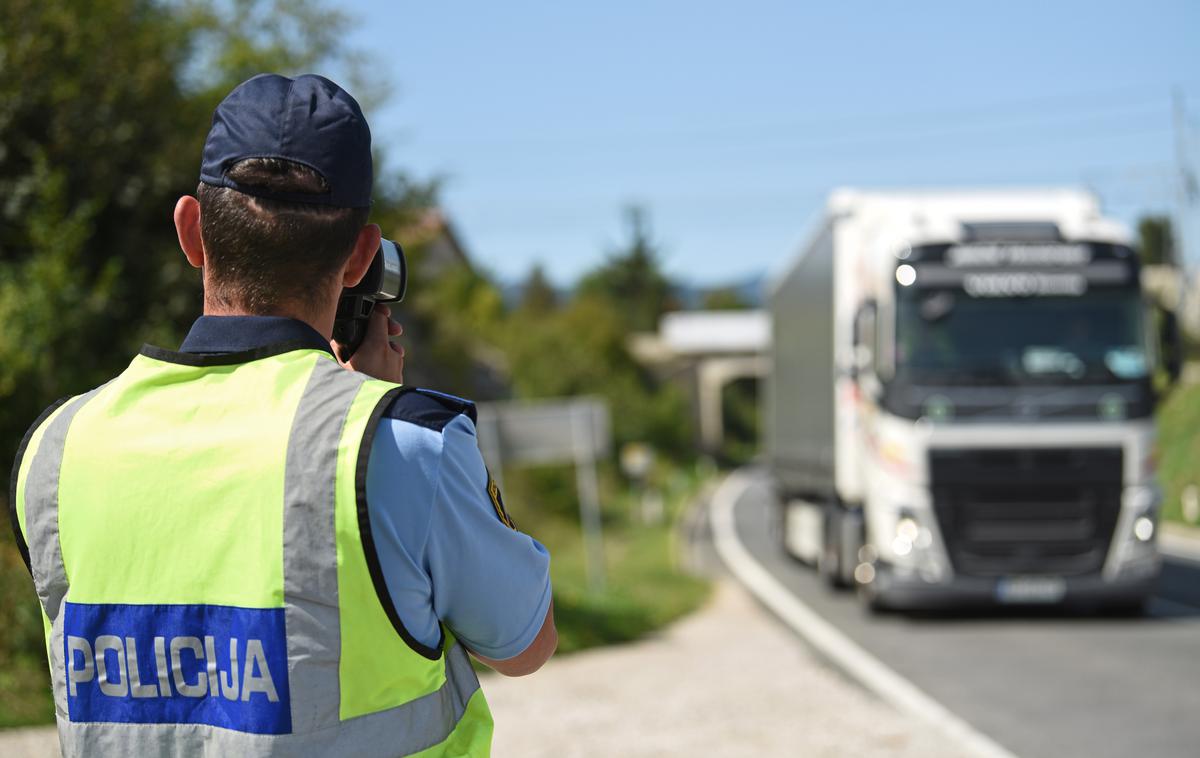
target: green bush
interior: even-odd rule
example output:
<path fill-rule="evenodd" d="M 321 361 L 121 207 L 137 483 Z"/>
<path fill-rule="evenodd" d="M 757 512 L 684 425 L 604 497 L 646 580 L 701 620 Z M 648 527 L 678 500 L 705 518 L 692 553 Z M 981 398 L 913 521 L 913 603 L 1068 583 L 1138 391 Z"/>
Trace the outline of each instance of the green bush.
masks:
<path fill-rule="evenodd" d="M 47 723 L 53 720 L 54 714 L 40 609 L 29 574 L 5 528 L 6 537 L 0 541 L 0 608 L 4 609 L 5 628 L 0 637 L 0 727 Z"/>
<path fill-rule="evenodd" d="M 1200 485 L 1200 385 L 1181 385 L 1174 388 L 1157 413 L 1158 422 L 1159 476 L 1164 496 L 1163 519 L 1181 521 L 1183 517 L 1181 505 L 1182 493 L 1188 485 Z"/>
<path fill-rule="evenodd" d="M 506 474 L 505 502 L 520 527 L 550 549 L 556 620 L 560 638 L 559 652 L 567 653 L 591 647 L 633 641 L 695 609 L 708 595 L 708 583 L 681 569 L 675 547 L 676 521 L 699 491 L 702 475 L 667 465 L 654 476 L 664 497 L 664 519 L 657 524 L 642 524 L 637 495 L 619 483 L 611 471 L 602 477 L 603 529 L 606 582 L 603 592 L 594 592 L 589 588 L 584 547 L 573 486 L 573 473 L 569 467 L 552 467 Z"/>

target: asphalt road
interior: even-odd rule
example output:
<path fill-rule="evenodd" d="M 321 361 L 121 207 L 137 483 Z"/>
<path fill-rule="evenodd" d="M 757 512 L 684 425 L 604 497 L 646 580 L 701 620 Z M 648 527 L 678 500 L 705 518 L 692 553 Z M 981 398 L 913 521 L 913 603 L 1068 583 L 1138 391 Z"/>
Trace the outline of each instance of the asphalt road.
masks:
<path fill-rule="evenodd" d="M 740 540 L 762 565 L 792 592 L 842 632 L 982 732 L 1019 756 L 1064 758 L 1068 756 L 1143 758 L 1200 756 L 1200 562 L 1168 555 L 1157 595 L 1144 618 L 1099 618 L 1056 612 L 989 612 L 966 615 L 871 615 L 861 608 L 853 593 L 831 593 L 819 581 L 814 572 L 787 557 L 782 550 L 774 501 L 762 475 L 752 473 L 753 481 L 735 504 L 735 524 Z"/>

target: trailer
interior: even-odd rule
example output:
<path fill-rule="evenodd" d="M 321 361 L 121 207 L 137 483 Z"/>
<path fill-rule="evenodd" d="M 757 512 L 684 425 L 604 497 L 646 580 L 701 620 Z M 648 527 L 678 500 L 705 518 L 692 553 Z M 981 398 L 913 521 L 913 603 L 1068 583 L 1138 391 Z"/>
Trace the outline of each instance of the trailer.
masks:
<path fill-rule="evenodd" d="M 839 190 L 832 194 L 820 221 L 789 270 L 774 283 L 768 300 L 772 328 L 771 369 L 763 397 L 766 460 L 781 501 L 782 540 L 788 553 L 816 567 L 831 586 L 854 586 L 872 609 L 908 609 L 978 604 L 1077 603 L 1136 611 L 1155 586 L 1161 563 L 1156 543 L 1161 495 L 1155 479 L 1154 427 L 1156 342 L 1140 283 L 1139 264 L 1123 226 L 1103 216 L 1095 196 L 1075 189 L 1039 190 L 886 192 Z"/>

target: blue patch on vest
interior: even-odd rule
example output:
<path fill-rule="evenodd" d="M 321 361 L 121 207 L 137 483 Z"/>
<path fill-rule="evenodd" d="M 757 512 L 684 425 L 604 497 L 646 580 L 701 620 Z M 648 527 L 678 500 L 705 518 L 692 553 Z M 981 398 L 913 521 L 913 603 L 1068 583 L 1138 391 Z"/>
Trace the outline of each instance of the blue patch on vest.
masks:
<path fill-rule="evenodd" d="M 196 723 L 261 734 L 286 734 L 291 732 L 286 639 L 283 608 L 257 609 L 211 605 L 161 605 L 87 604 L 67 602 L 64 611 L 64 649 L 69 715 L 71 722 Z"/>

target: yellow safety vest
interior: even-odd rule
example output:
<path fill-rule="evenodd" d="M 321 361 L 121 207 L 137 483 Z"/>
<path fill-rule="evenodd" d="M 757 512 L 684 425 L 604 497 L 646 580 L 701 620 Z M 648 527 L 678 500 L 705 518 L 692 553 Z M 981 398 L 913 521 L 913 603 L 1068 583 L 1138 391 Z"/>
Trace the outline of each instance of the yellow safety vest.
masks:
<path fill-rule="evenodd" d="M 116 380 L 48 411 L 27 436 L 19 464 L 15 503 L 46 625 L 47 643 L 61 741 L 65 755 L 376 756 L 477 756 L 489 754 L 492 719 L 465 650 L 446 629 L 441 644 L 429 649 L 412 638 L 396 614 L 375 556 L 365 495 L 367 457 L 379 418 L 402 387 L 344 370 L 324 351 L 281 346 L 236 354 L 196 355 L 146 348 Z"/>

